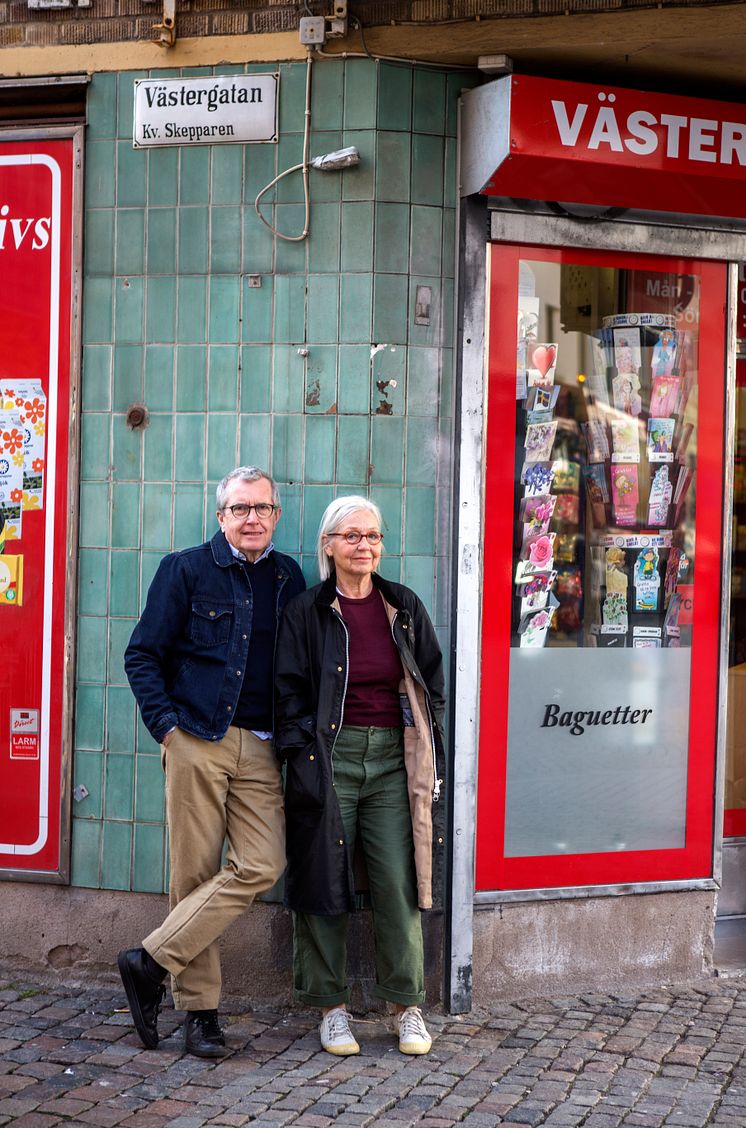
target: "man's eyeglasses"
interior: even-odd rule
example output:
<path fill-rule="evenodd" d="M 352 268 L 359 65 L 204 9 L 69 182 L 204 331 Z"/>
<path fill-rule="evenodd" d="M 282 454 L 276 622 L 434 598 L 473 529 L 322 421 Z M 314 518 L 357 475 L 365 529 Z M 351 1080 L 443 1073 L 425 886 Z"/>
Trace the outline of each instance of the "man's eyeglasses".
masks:
<path fill-rule="evenodd" d="M 223 512 L 229 511 L 236 520 L 245 520 L 250 514 L 253 508 L 258 518 L 263 519 L 269 518 L 278 507 L 270 503 L 262 502 L 255 505 L 241 503 L 230 506 L 224 506 Z"/>
<path fill-rule="evenodd" d="M 378 545 L 383 539 L 383 535 L 379 532 L 372 531 L 365 534 L 357 531 L 349 531 L 344 533 L 330 533 L 326 536 L 336 536 L 343 537 L 348 544 L 353 545 L 357 545 L 364 537 L 370 545 Z"/>

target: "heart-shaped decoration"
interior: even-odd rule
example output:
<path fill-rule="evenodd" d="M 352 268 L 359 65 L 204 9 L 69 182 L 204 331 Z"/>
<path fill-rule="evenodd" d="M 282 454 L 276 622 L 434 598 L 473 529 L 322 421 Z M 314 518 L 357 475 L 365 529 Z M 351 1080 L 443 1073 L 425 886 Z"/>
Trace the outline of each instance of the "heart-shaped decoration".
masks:
<path fill-rule="evenodd" d="M 536 368 L 544 377 L 555 363 L 557 351 L 556 345 L 551 345 L 537 345 L 534 350 L 532 356 L 532 367 Z"/>

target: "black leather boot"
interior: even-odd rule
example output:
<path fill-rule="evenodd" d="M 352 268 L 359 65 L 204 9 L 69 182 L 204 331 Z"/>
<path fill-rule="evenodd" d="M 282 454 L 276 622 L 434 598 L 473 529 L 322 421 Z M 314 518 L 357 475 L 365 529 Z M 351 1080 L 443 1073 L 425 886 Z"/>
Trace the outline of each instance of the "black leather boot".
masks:
<path fill-rule="evenodd" d="M 224 1056 L 226 1052 L 223 1032 L 219 1025 L 216 1010 L 186 1012 L 184 1047 L 186 1052 L 202 1058 L 216 1058 Z"/>
<path fill-rule="evenodd" d="M 165 995 L 165 987 L 161 984 L 167 973 L 147 952 L 143 947 L 120 951 L 117 961 L 135 1028 L 146 1049 L 155 1049 L 158 1044 L 157 1018 Z"/>

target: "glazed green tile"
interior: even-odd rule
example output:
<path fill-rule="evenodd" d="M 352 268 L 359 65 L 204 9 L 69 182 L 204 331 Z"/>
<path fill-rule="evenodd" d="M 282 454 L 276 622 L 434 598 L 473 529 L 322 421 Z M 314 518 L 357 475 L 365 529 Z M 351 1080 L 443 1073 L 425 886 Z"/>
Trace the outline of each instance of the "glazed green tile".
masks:
<path fill-rule="evenodd" d="M 133 871 L 132 890 L 140 892 L 159 893 L 165 890 L 163 878 L 164 860 L 164 830 L 162 826 L 134 823 Z"/>
<path fill-rule="evenodd" d="M 120 482 L 112 484 L 111 521 L 112 525 L 111 542 L 113 548 L 139 548 L 140 508 L 141 488 L 138 482 Z"/>
<path fill-rule="evenodd" d="M 94 75 L 89 86 L 86 107 L 88 135 L 93 138 L 114 138 L 116 134 L 117 90 L 117 73 Z"/>
<path fill-rule="evenodd" d="M 279 87 L 280 91 L 279 106 L 279 132 L 280 136 L 293 132 L 303 133 L 306 81 L 306 63 L 289 63 L 280 65 L 279 70 L 280 74 Z"/>
<path fill-rule="evenodd" d="M 170 483 L 145 483 L 143 489 L 142 540 L 143 548 L 158 549 L 165 552 L 169 550 L 171 542 L 171 523 L 172 489 Z"/>
<path fill-rule="evenodd" d="M 406 490 L 405 531 L 404 551 L 406 555 L 420 555 L 431 556 L 435 554 L 436 526 L 435 503 L 435 487 L 411 487 Z"/>
<path fill-rule="evenodd" d="M 319 582 L 319 574 L 317 558 L 315 553 L 310 553 L 297 557 L 308 587 L 313 586 Z"/>
<path fill-rule="evenodd" d="M 346 272 L 370 272 L 373 268 L 373 205 L 370 201 L 359 203 L 347 203 L 342 206 L 341 225 L 341 271 Z"/>
<path fill-rule="evenodd" d="M 179 202 L 181 206 L 192 205 L 208 204 L 210 187 L 209 164 L 210 146 L 180 146 Z"/>
<path fill-rule="evenodd" d="M 386 554 L 393 556 L 401 555 L 402 543 L 402 492 L 399 486 L 394 487 L 380 486 L 371 486 L 370 497 L 380 508 L 383 520 L 382 527 L 384 534 L 384 550 Z"/>
<path fill-rule="evenodd" d="M 153 343 L 171 343 L 175 340 L 176 318 L 176 295 L 177 281 L 174 275 L 156 275 L 148 278 L 146 284 L 146 339 Z"/>
<path fill-rule="evenodd" d="M 126 890 L 130 889 L 131 856 L 132 850 L 132 825 L 127 822 L 104 821 L 102 825 L 101 882 L 103 888 Z"/>
<path fill-rule="evenodd" d="M 316 484 L 333 482 L 336 444 L 336 416 L 308 415 L 305 422 L 304 482 Z"/>
<path fill-rule="evenodd" d="M 453 421 L 448 418 L 441 418 L 438 422 L 439 433 L 438 444 L 440 455 L 437 466 L 436 480 L 441 488 L 450 488 L 452 471 L 452 453 L 455 443 L 453 432 Z"/>
<path fill-rule="evenodd" d="M 182 343 L 203 343 L 206 338 L 206 314 L 207 278 L 199 276 L 192 277 L 180 277 L 178 281 L 177 310 L 177 342 Z"/>
<path fill-rule="evenodd" d="M 345 79 L 344 66 L 342 62 L 325 61 L 324 65 L 314 67 L 312 86 L 312 122 L 323 122 L 324 126 L 330 130 L 342 128 L 345 94 Z M 314 148 L 314 153 L 330 151 L 328 149 L 318 150 Z"/>
<path fill-rule="evenodd" d="M 305 380 L 305 367 L 304 358 L 299 355 L 296 347 L 277 345 L 274 351 L 274 366 L 272 386 L 272 408 L 275 413 L 298 412 L 303 411 Z"/>
<path fill-rule="evenodd" d="M 434 561 L 433 557 L 405 555 L 402 561 L 402 582 L 416 592 L 432 618 L 434 606 Z"/>
<path fill-rule="evenodd" d="M 102 815 L 103 797 L 103 769 L 104 755 L 100 752 L 91 752 L 79 750 L 75 752 L 72 781 L 73 790 L 82 784 L 88 792 L 87 796 L 81 800 L 75 800 L 74 813 L 77 819 L 100 819 Z"/>
<path fill-rule="evenodd" d="M 133 816 L 134 800 L 134 757 L 108 752 L 105 758 L 104 809 L 105 817 L 113 819 L 131 820 Z"/>
<path fill-rule="evenodd" d="M 413 134 L 412 141 L 411 199 L 413 204 L 425 204 L 442 206 L 444 202 L 443 192 L 444 174 L 444 140 L 440 137 L 423 134 Z"/>
<path fill-rule="evenodd" d="M 339 288 L 339 278 L 335 275 L 324 274 L 318 275 L 308 274 L 307 279 L 307 322 L 306 341 L 311 344 L 336 342 L 338 337 Z"/>
<path fill-rule="evenodd" d="M 148 202 L 151 207 L 166 206 L 175 206 L 178 202 L 179 168 L 178 160 L 180 149 L 176 147 L 152 148 L 149 154 L 148 171 Z"/>
<path fill-rule="evenodd" d="M 210 346 L 208 353 L 208 411 L 236 411 L 238 407 L 238 377 L 239 355 L 238 346 L 228 345 Z"/>
<path fill-rule="evenodd" d="M 220 414 L 208 415 L 208 436 L 207 473 L 208 479 L 220 480 L 227 472 L 235 466 L 238 454 L 239 422 L 236 412 L 224 415 Z"/>
<path fill-rule="evenodd" d="M 374 261 L 376 272 L 407 274 L 409 261 L 410 221 L 410 208 L 408 204 L 390 203 L 377 203 L 375 207 L 375 228 Z"/>
<path fill-rule="evenodd" d="M 422 276 L 409 279 L 409 342 L 413 345 L 437 345 L 440 341 L 442 306 L 442 296 L 439 278 Z M 417 290 L 420 286 L 430 288 L 430 316 L 428 325 L 418 325 L 415 321 Z"/>
<path fill-rule="evenodd" d="M 133 403 L 141 400 L 143 393 L 143 349 L 141 345 L 117 344 L 114 350 L 114 371 L 112 405 L 114 411 L 124 411 Z"/>
<path fill-rule="evenodd" d="M 153 756 L 142 756 L 137 758 L 136 767 L 136 790 L 135 809 L 136 819 L 140 822 L 160 823 L 164 820 L 165 806 L 164 799 L 165 795 L 164 776 L 159 757 Z"/>
<path fill-rule="evenodd" d="M 313 169 L 310 174 L 310 188 L 312 204 L 312 213 L 318 204 L 324 202 L 340 202 L 342 187 L 342 175 L 339 171 L 335 172 L 324 172 Z M 324 128 L 317 131 L 312 129 L 310 146 L 312 157 L 321 156 L 335 151 L 343 147 L 343 138 L 341 129 L 328 130 Z M 312 214 L 312 225 L 315 219 Z"/>
<path fill-rule="evenodd" d="M 141 577 L 140 581 L 141 601 L 140 613 L 141 613 L 146 601 L 153 578 L 164 555 L 162 551 L 155 552 L 147 551 L 143 551 L 140 557 Z M 200 534 L 198 540 L 202 539 Z M 181 487 L 182 490 L 188 487 Z"/>
<path fill-rule="evenodd" d="M 139 556 L 137 552 L 121 550 L 110 553 L 110 602 L 109 611 L 112 616 L 137 616 L 139 609 Z"/>
<path fill-rule="evenodd" d="M 82 480 L 107 479 L 109 474 L 110 452 L 110 424 L 111 418 L 108 413 L 93 412 L 84 412 L 81 419 L 81 444 L 80 471 Z"/>
<path fill-rule="evenodd" d="M 205 489 L 201 484 L 197 485 L 180 483 L 174 497 L 174 523 L 173 548 L 177 550 L 199 544 L 203 538 L 203 513 Z"/>
<path fill-rule="evenodd" d="M 415 274 L 439 274 L 441 269 L 441 257 L 443 236 L 442 225 L 442 209 L 433 207 L 413 206 L 411 210 L 411 230 L 410 273 Z"/>
<path fill-rule="evenodd" d="M 173 452 L 172 437 L 172 415 L 152 414 L 150 418 L 149 425 L 142 434 L 144 478 L 149 481 L 170 481 L 172 476 L 172 456 Z"/>
<path fill-rule="evenodd" d="M 271 275 L 261 275 L 261 287 L 250 287 L 246 278 L 244 282 L 243 297 L 242 339 L 249 342 L 271 342 L 273 338 L 273 314 L 274 280 Z M 284 279 L 283 286 L 288 282 Z"/>
<path fill-rule="evenodd" d="M 439 410 L 440 352 L 435 348 L 410 348 L 408 362 L 407 410 L 410 416 L 438 416 Z"/>
<path fill-rule="evenodd" d="M 407 420 L 406 455 L 406 464 L 405 481 L 407 485 L 430 485 L 435 483 L 437 470 L 439 439 L 438 425 L 436 419 L 411 417 Z"/>
<path fill-rule="evenodd" d="M 301 481 L 303 474 L 303 415 L 274 415 L 272 422 L 272 475 L 279 481 L 288 482 Z"/>
<path fill-rule="evenodd" d="M 306 268 L 307 247 L 304 240 L 277 239 L 275 250 L 275 273 L 280 274 L 303 273 Z M 298 236 L 303 233 L 305 221 L 305 212 L 304 205 L 299 203 L 277 204 L 274 209 L 274 222 L 277 230 L 288 236 Z"/>
<path fill-rule="evenodd" d="M 378 103 L 378 129 L 385 130 L 409 131 L 411 127 L 413 78 L 411 69 L 408 65 L 393 64 L 383 62 L 379 64 Z"/>
<path fill-rule="evenodd" d="M 305 337 L 305 292 L 306 286 L 305 277 L 291 276 L 276 276 L 275 282 L 274 339 L 278 342 L 302 342 Z"/>
<path fill-rule="evenodd" d="M 128 682 L 124 668 L 123 659 L 124 653 L 136 624 L 136 618 L 111 618 L 109 622 L 108 669 L 108 684 L 116 686 L 127 686 Z"/>
<path fill-rule="evenodd" d="M 212 146 L 212 161 L 211 176 L 212 180 L 211 195 L 212 206 L 226 204 L 240 204 L 242 199 L 243 167 L 243 155 L 241 146 L 234 144 Z"/>
<path fill-rule="evenodd" d="M 376 167 L 376 188 L 375 197 L 378 202 L 408 202 L 410 197 L 411 141 L 409 133 L 399 133 L 391 131 L 380 131 L 378 137 Z"/>
<path fill-rule="evenodd" d="M 143 338 L 144 288 L 144 279 L 140 277 L 127 277 L 115 279 L 115 339 L 120 342 L 141 342 Z"/>
<path fill-rule="evenodd" d="M 211 209 L 209 256 L 210 254 L 210 270 L 212 274 L 224 274 L 239 273 L 241 268 L 242 210 L 241 206 L 224 206 Z"/>
<path fill-rule="evenodd" d="M 274 542 L 280 551 L 296 555 L 300 551 L 301 539 L 301 515 L 303 488 L 301 484 L 282 484 L 280 488 L 280 495 L 282 511 L 280 522 L 273 537 Z"/>
<path fill-rule="evenodd" d="M 176 350 L 176 410 L 183 412 L 202 412 L 207 402 L 208 352 L 204 345 L 185 345 Z"/>
<path fill-rule="evenodd" d="M 145 350 L 144 373 L 144 400 L 151 412 L 164 411 L 171 411 L 173 407 L 174 391 L 174 361 L 175 351 L 172 345 L 160 345 L 148 344 Z"/>
<path fill-rule="evenodd" d="M 397 555 L 387 555 L 384 551 L 378 571 L 384 578 L 394 582 L 401 582 L 401 557 Z"/>
<path fill-rule="evenodd" d="M 436 561 L 434 621 L 435 625 L 442 624 L 448 624 L 451 617 L 452 601 L 453 595 L 450 580 L 450 571 L 447 559 L 439 558 Z M 444 654 L 448 652 L 448 644 L 444 649 Z"/>
<path fill-rule="evenodd" d="M 268 345 L 249 345 L 241 347 L 241 377 L 240 410 L 244 412 L 266 412 L 270 411 L 272 371 L 272 347 Z"/>
<path fill-rule="evenodd" d="M 84 749 L 94 751 L 102 751 L 103 747 L 104 721 L 104 685 L 78 685 L 76 689 L 75 720 L 75 745 L 77 749 Z"/>
<path fill-rule="evenodd" d="M 169 207 L 150 207 L 147 211 L 147 266 L 148 274 L 174 274 L 176 270 L 176 233 L 177 209 Z"/>
<path fill-rule="evenodd" d="M 202 274 L 207 272 L 208 264 L 209 212 L 208 207 L 190 206 L 180 208 L 178 220 L 178 261 L 180 274 Z"/>
<path fill-rule="evenodd" d="M 242 213 L 243 247 L 243 271 L 245 275 L 254 275 L 265 276 L 272 272 L 274 265 L 274 239 L 272 234 L 260 221 L 253 207 L 244 207 Z M 270 206 L 266 211 L 267 218 L 271 221 L 273 217 L 273 210 Z M 263 277 L 263 285 L 266 285 L 267 278 Z"/>
<path fill-rule="evenodd" d="M 347 414 L 353 413 L 368 414 L 370 409 L 370 381 L 371 365 L 369 345 L 340 345 L 338 365 L 338 411 Z"/>
<path fill-rule="evenodd" d="M 137 208 L 118 209 L 117 216 L 115 273 L 122 275 L 139 274 L 143 273 L 145 257 L 145 209 Z"/>
<path fill-rule="evenodd" d="M 112 208 L 115 203 L 115 172 L 116 142 L 107 140 L 103 141 L 92 140 L 86 146 L 85 194 L 87 208 Z"/>
<path fill-rule="evenodd" d="M 452 278 L 455 274 L 456 253 L 455 208 L 443 208 L 442 219 L 443 224 L 442 245 L 442 273 L 444 277 Z"/>
<path fill-rule="evenodd" d="M 210 305 L 208 327 L 209 340 L 211 344 L 238 342 L 240 334 L 240 307 L 241 279 L 237 276 L 218 276 L 211 278 L 209 287 Z"/>
<path fill-rule="evenodd" d="M 260 144 L 244 146 L 244 184 L 243 201 L 253 209 L 254 202 L 257 195 L 282 169 L 277 167 L 277 145 L 273 143 Z M 263 199 L 264 204 L 271 195 L 271 189 Z"/>
<path fill-rule="evenodd" d="M 368 482 L 370 455 L 370 421 L 366 416 L 340 415 L 338 419 L 338 437 L 336 479 L 337 483 L 363 488 Z"/>
<path fill-rule="evenodd" d="M 241 465 L 253 465 L 261 467 L 268 467 L 270 460 L 270 440 L 271 428 L 269 415 L 263 414 L 240 415 L 240 440 L 239 461 Z"/>
<path fill-rule="evenodd" d="M 408 280 L 406 276 L 376 274 L 374 288 L 373 340 L 378 343 L 407 341 L 407 320 Z"/>
<path fill-rule="evenodd" d="M 114 219 L 115 213 L 113 209 L 88 210 L 85 219 L 85 233 L 84 254 L 86 275 L 102 274 L 112 275 L 114 267 Z"/>
<path fill-rule="evenodd" d="M 404 418 L 393 416 L 376 415 L 371 421 L 371 482 L 377 484 L 402 484 L 403 456 Z"/>
<path fill-rule="evenodd" d="M 327 485 L 310 485 L 305 487 L 303 497 L 302 548 L 304 553 L 315 554 L 318 529 L 321 518 L 327 506 L 333 499 L 336 492 L 333 486 Z"/>
<path fill-rule="evenodd" d="M 387 345 L 378 349 L 372 359 L 371 402 L 371 413 L 381 415 L 403 415 L 406 399 L 406 381 L 407 349 L 401 345 Z"/>
<path fill-rule="evenodd" d="M 457 144 L 455 139 L 446 139 L 445 144 L 444 189 L 444 204 L 449 207 L 455 207 L 457 202 L 458 185 L 457 180 Z"/>
<path fill-rule="evenodd" d="M 309 272 L 314 273 L 335 273 L 339 272 L 340 252 L 340 206 L 335 203 L 317 203 L 312 204 L 310 236 L 308 242 L 308 254 Z"/>
<path fill-rule="evenodd" d="M 371 326 L 373 278 L 368 274 L 342 274 L 340 281 L 340 323 L 339 338 L 341 343 L 365 343 L 371 341 Z"/>
<path fill-rule="evenodd" d="M 304 189 L 302 171 L 298 170 L 282 178 L 272 190 L 265 197 L 268 203 L 302 203 L 304 199 Z M 302 163 L 303 157 L 303 136 L 296 133 L 281 135 L 278 145 L 278 169 L 283 170 L 293 168 Z"/>
<path fill-rule="evenodd" d="M 106 613 L 108 593 L 107 588 L 108 562 L 108 551 L 99 549 L 80 549 L 78 553 L 78 610 L 80 614 L 101 615 Z"/>
<path fill-rule="evenodd" d="M 77 677 L 79 682 L 92 682 L 99 683 L 106 680 L 106 634 L 107 622 L 106 618 L 80 615 L 78 621 L 77 652 Z"/>
<path fill-rule="evenodd" d="M 109 278 L 93 278 L 85 279 L 84 288 L 83 340 L 85 344 L 111 341 L 113 324 L 113 302 L 114 280 Z"/>
<path fill-rule="evenodd" d="M 414 73 L 413 122 L 413 132 L 443 135 L 445 130 L 446 112 L 446 76 L 443 71 L 417 68 Z"/>
<path fill-rule="evenodd" d="M 376 101 L 378 78 L 376 61 L 370 59 L 348 59 L 345 64 L 345 87 L 344 126 L 345 130 L 372 129 L 376 128 Z"/>
<path fill-rule="evenodd" d="M 100 858 L 102 826 L 100 822 L 82 818 L 74 818 L 72 828 L 71 869 L 71 881 L 74 886 L 92 888 L 100 888 Z"/>
<path fill-rule="evenodd" d="M 453 278 L 444 278 L 442 284 L 442 291 L 441 334 L 440 339 L 443 347 L 452 348 L 454 341 L 453 325 L 455 312 L 454 294 L 455 284 Z"/>
<path fill-rule="evenodd" d="M 441 383 L 439 412 L 441 419 L 448 420 L 454 415 L 454 364 L 453 349 L 441 349 Z"/>
<path fill-rule="evenodd" d="M 147 198 L 147 150 L 141 149 L 133 149 L 131 140 L 117 142 L 116 157 L 117 195 L 117 206 L 120 208 L 144 206 Z"/>
<path fill-rule="evenodd" d="M 365 130 L 345 129 L 342 136 L 342 147 L 355 146 L 358 150 L 360 159 L 358 164 L 345 169 L 341 172 L 328 172 L 328 176 L 342 176 L 342 201 L 371 200 L 375 198 L 376 134 L 375 129 Z"/>
<path fill-rule="evenodd" d="M 315 345 L 310 350 L 306 360 L 304 409 L 308 414 L 331 414 L 337 411 L 337 345 Z"/>
<path fill-rule="evenodd" d="M 82 392 L 82 403 L 83 411 L 106 411 L 110 409 L 111 403 L 111 384 L 113 349 L 109 344 L 104 346 L 86 346 L 83 351 Z"/>
<path fill-rule="evenodd" d="M 177 414 L 175 418 L 174 457 L 174 477 L 176 482 L 195 481 L 202 482 L 204 478 L 205 417 L 200 414 Z M 177 498 L 180 492 L 176 490 Z"/>
<path fill-rule="evenodd" d="M 125 415 L 117 414 L 112 417 L 112 477 L 114 481 L 129 480 L 140 480 L 142 472 L 142 457 L 143 435 L 141 431 L 132 429 L 125 424 Z"/>
<path fill-rule="evenodd" d="M 131 145 L 133 126 L 135 80 L 147 79 L 149 75 L 147 71 L 129 71 L 119 73 L 117 116 L 117 135 L 121 138 L 128 139 Z"/>
<path fill-rule="evenodd" d="M 191 67 L 183 67 L 180 72 L 181 77 L 210 77 L 215 73 L 213 67 L 209 66 L 195 66 Z"/>
<path fill-rule="evenodd" d="M 80 486 L 80 529 L 79 533 L 80 547 L 89 548 L 105 547 L 108 543 L 109 503 L 109 488 L 107 483 L 91 482 L 82 482 Z"/>

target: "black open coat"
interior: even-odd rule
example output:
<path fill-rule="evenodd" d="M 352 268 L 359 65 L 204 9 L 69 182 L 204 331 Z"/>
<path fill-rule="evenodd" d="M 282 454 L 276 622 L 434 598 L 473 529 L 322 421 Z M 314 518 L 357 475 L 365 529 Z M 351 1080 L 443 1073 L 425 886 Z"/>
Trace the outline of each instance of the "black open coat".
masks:
<path fill-rule="evenodd" d="M 333 785 L 332 752 L 342 721 L 348 673 L 348 635 L 336 598 L 335 574 L 330 579 L 290 600 L 285 610 L 277 634 L 275 669 L 275 751 L 286 764 L 286 795 L 287 848 L 286 903 L 295 911 L 332 916 L 355 909 L 353 866 Z M 432 802 L 440 792 L 439 767 L 442 762 L 442 719 L 444 704 L 444 683 L 441 651 L 431 622 L 422 602 L 409 588 L 373 575 L 373 582 L 384 598 L 393 636 L 402 661 L 402 690 L 409 698 L 416 723 L 404 731 L 420 907 L 432 906 Z"/>

